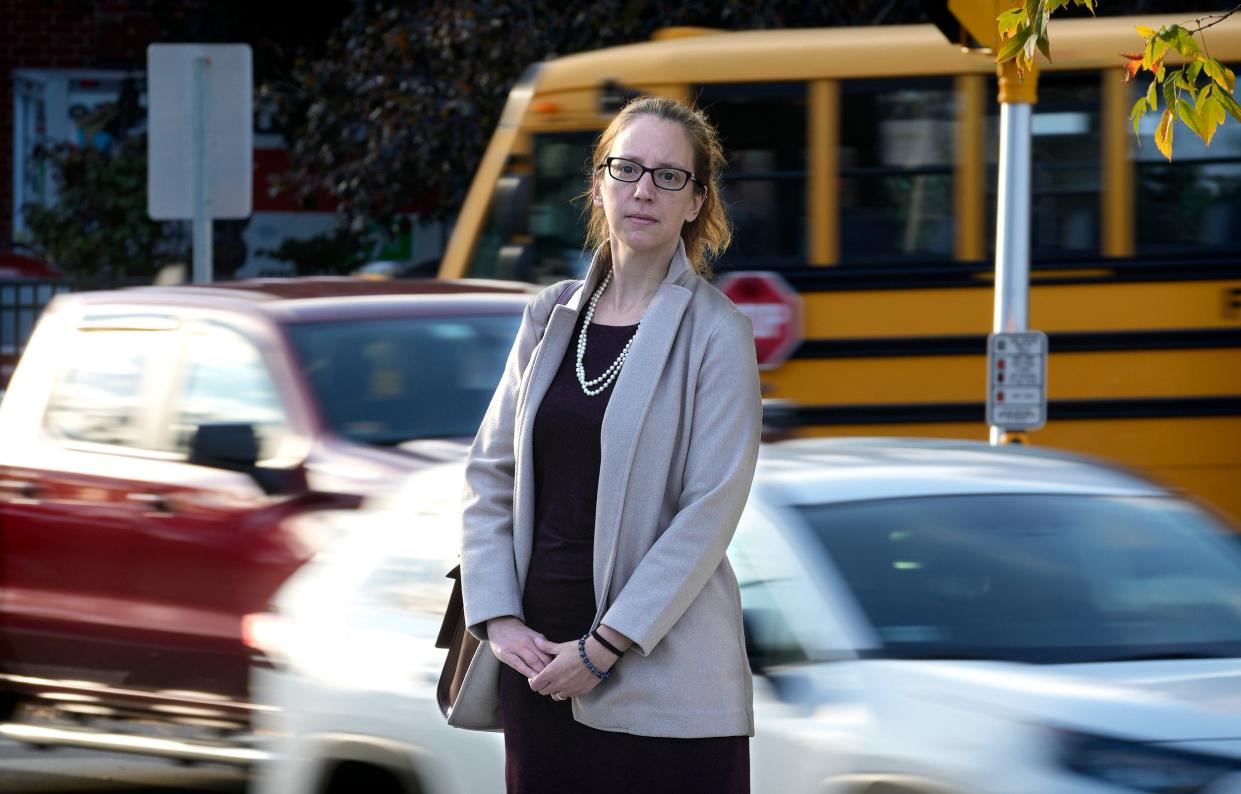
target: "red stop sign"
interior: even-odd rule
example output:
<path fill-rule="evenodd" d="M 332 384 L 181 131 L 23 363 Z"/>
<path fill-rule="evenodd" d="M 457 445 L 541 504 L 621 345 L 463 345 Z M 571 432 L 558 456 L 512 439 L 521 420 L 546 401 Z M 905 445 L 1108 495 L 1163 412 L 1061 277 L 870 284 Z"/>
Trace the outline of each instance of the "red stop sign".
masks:
<path fill-rule="evenodd" d="M 801 297 L 777 273 L 758 271 L 743 271 L 724 274 L 716 285 L 752 320 L 759 368 L 769 369 L 779 366 L 803 339 L 802 323 L 803 315 Z"/>

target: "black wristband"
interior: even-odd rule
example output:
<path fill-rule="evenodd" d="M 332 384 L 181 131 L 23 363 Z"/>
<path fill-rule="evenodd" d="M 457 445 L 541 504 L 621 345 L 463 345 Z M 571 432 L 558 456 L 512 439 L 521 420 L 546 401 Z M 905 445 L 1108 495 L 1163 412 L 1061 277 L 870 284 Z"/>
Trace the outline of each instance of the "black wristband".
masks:
<path fill-rule="evenodd" d="M 597 630 L 592 629 L 590 634 L 599 644 L 618 658 L 622 657 L 624 652 L 618 649 L 599 634 Z"/>

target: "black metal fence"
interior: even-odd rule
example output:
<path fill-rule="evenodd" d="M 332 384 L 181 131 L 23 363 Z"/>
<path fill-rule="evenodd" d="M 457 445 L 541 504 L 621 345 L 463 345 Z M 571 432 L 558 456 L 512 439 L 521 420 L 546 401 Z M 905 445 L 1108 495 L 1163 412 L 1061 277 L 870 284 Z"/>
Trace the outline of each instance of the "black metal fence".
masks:
<path fill-rule="evenodd" d="M 0 392 L 3 390 L 44 306 L 58 293 L 73 291 L 73 285 L 67 281 L 40 281 L 25 279 L 0 279 Z"/>

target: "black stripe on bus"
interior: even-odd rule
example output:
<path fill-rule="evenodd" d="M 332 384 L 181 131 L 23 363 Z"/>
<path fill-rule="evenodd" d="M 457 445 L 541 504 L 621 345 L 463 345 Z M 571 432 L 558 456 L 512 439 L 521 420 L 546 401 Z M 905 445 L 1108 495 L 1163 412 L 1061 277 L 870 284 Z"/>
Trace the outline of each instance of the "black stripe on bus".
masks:
<path fill-rule="evenodd" d="M 1241 348 L 1241 329 L 1223 328 L 1155 331 L 1093 332 L 1049 333 L 1049 350 L 1054 353 L 1120 351 L 1178 350 Z M 815 359 L 986 355 L 986 337 L 982 335 L 924 337 L 877 337 L 804 340 L 790 356 L 797 359 Z"/>
<path fill-rule="evenodd" d="M 1241 396 L 1218 397 L 1146 398 L 1085 400 L 1053 400 L 1048 403 L 1048 421 L 1172 418 L 1241 417 Z M 870 405 L 808 406 L 792 406 L 788 409 L 799 425 L 875 425 L 898 424 L 985 423 L 985 404 L 981 402 L 956 403 L 913 403 Z"/>
<path fill-rule="evenodd" d="M 770 270 L 780 273 L 797 292 L 868 291 L 950 288 L 992 288 L 994 268 L 991 262 L 946 262 L 941 260 L 910 263 L 856 263 L 827 266 L 807 266 L 789 267 L 787 262 L 749 260 L 735 263 L 722 263 L 716 268 L 722 275 L 731 269 L 748 270 Z M 1032 286 L 1058 285 L 1128 283 L 1241 279 L 1241 258 L 1229 256 L 1191 259 L 1098 259 L 1033 263 L 1031 267 Z M 1081 276 L 1071 275 L 1080 270 Z"/>

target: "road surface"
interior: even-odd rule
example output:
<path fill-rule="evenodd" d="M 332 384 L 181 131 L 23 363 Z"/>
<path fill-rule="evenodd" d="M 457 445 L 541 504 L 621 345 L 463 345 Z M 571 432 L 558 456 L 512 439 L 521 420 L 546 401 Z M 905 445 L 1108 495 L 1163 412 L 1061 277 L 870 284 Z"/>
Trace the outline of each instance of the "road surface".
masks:
<path fill-rule="evenodd" d="M 246 776 L 243 770 L 231 767 L 206 764 L 189 766 L 163 760 L 71 748 L 41 750 L 8 741 L 0 741 L 0 792 L 7 794 L 228 794 L 246 794 Z"/>

